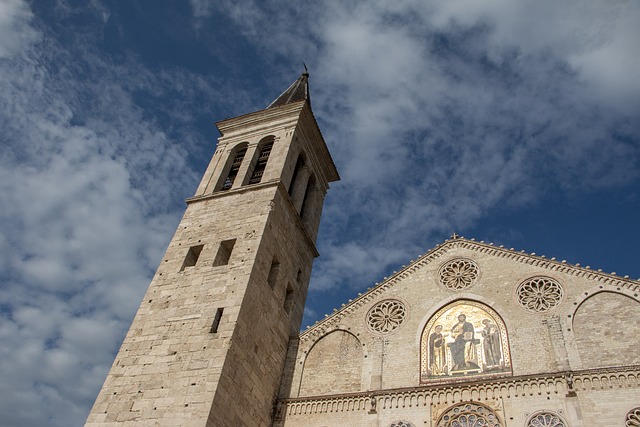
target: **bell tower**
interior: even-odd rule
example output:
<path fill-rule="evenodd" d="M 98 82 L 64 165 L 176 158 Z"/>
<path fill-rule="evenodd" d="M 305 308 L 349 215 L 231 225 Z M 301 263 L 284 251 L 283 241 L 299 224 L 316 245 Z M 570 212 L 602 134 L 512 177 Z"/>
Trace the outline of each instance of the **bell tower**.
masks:
<path fill-rule="evenodd" d="M 340 179 L 311 109 L 308 85 L 308 73 L 304 73 L 266 109 L 216 123 L 221 135 L 213 157 L 194 196 L 188 200 L 184 215 L 155 274 L 87 420 L 86 426 L 191 426 L 195 427 L 268 426 L 272 424 L 274 402 L 277 397 L 290 336 L 298 335 L 313 261 L 318 254 L 315 244 L 324 198 L 330 182 Z"/>

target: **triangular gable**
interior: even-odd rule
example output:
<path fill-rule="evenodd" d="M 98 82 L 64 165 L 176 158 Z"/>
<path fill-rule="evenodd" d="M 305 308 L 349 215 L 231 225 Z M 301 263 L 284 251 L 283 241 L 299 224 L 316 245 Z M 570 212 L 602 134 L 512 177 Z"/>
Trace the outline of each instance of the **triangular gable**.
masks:
<path fill-rule="evenodd" d="M 364 293 L 342 305 L 341 309 L 335 309 L 333 313 L 325 315 L 324 319 L 318 321 L 301 333 L 299 337 L 301 341 L 314 340 L 323 335 L 329 330 L 336 327 L 344 317 L 362 307 L 377 299 L 396 284 L 423 267 L 440 258 L 453 249 L 460 248 L 511 260 L 521 263 L 600 282 L 609 285 L 631 290 L 640 290 L 640 280 L 636 281 L 626 276 L 622 278 L 613 273 L 606 273 L 601 270 L 594 271 L 588 266 L 583 267 L 578 264 L 569 264 L 565 260 L 559 261 L 554 257 L 548 259 L 543 255 L 521 251 L 517 251 L 513 248 L 506 248 L 481 241 L 477 241 L 454 235 L 396 272 Z"/>

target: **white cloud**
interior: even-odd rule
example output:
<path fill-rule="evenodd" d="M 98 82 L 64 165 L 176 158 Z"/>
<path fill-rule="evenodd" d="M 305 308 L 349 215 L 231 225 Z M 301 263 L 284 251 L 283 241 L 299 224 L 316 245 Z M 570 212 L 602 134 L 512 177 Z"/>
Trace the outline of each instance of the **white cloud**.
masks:
<path fill-rule="evenodd" d="M 44 38 L 25 18 L 32 15 L 25 3 L 2 3 L 2 35 L 17 27 L 31 38 L 6 38 L 0 44 L 4 58 L 0 60 L 0 123 L 2 127 L 0 163 L 0 224 L 2 228 L 0 272 L 0 339 L 0 375 L 3 379 L 0 388 L 0 417 L 4 426 L 40 425 L 69 426 L 82 424 L 111 363 L 112 359 L 184 207 L 176 197 L 187 196 L 195 187 L 198 175 L 186 164 L 189 145 L 212 145 L 184 124 L 193 125 L 194 117 L 185 117 L 178 86 L 190 81 L 183 93 L 192 92 L 193 103 L 214 96 L 210 83 L 199 76 L 173 70 L 152 73 L 133 58 L 117 65 L 94 53 L 89 34 L 64 44 L 53 38 Z M 163 106 L 164 128 L 140 107 L 134 95 L 152 97 L 169 90 L 175 91 L 174 104 Z M 108 11 L 93 6 L 101 23 Z M 91 81 L 86 80 L 86 68 L 92 69 Z"/>
<path fill-rule="evenodd" d="M 3 0 L 0 4 L 0 59 L 10 57 L 17 53 L 36 38 L 37 34 L 30 26 L 29 22 L 32 17 L 32 15 L 27 4 L 20 0 Z"/>
<path fill-rule="evenodd" d="M 638 6 L 632 2 L 591 2 L 421 1 L 303 4 L 281 1 L 214 2 L 190 0 L 200 38 L 207 38 L 206 17 L 224 13 L 278 70 L 283 57 L 297 65 L 305 60 L 311 68 L 312 103 L 343 180 L 329 191 L 319 243 L 322 256 L 314 266 L 313 291 L 371 286 L 392 266 L 415 258 L 429 241 L 469 226 L 497 207 L 533 204 L 549 187 L 570 194 L 617 187 L 638 178 L 638 94 Z M 204 76 L 175 68 L 147 69 L 133 54 L 118 63 L 93 51 L 103 33 L 100 25 L 116 18 L 103 4 L 94 0 L 86 9 L 95 16 L 95 31 L 56 40 L 50 32 L 44 37 L 25 2 L 6 0 L 0 4 L 0 173 L 0 280 L 0 373 L 2 377 L 0 417 L 5 425 L 76 425 L 82 423 L 169 238 L 183 208 L 180 198 L 189 195 L 197 179 L 187 156 L 213 143 L 192 131 L 196 114 L 215 102 L 229 112 L 245 113 L 253 107 L 243 87 L 214 92 L 215 76 Z M 55 12 L 64 17 L 76 11 L 60 1 Z M 276 95 L 294 76 L 278 76 Z M 305 318 L 315 318 L 317 310 L 307 307 Z"/>
<path fill-rule="evenodd" d="M 633 78 L 637 64 L 638 26 L 632 24 L 640 10 L 633 2 L 523 2 L 454 0 L 447 2 L 369 2 L 365 4 L 325 3 L 301 7 L 277 0 L 258 5 L 251 1 L 225 6 L 249 39 L 286 57 L 296 57 L 309 42 L 313 42 L 311 67 L 314 108 L 321 121 L 331 125 L 324 131 L 345 184 L 337 184 L 328 197 L 325 216 L 332 216 L 332 224 L 324 224 L 319 247 L 323 256 L 316 263 L 312 285 L 316 289 L 347 286 L 360 287 L 414 251 L 417 234 L 425 240 L 468 227 L 497 205 L 515 206 L 532 203 L 551 187 L 572 194 L 620 185 L 637 178 L 638 149 L 628 142 L 638 127 L 628 123 L 637 118 L 639 82 Z M 603 95 L 613 103 L 621 100 L 627 93 L 621 115 L 601 108 Z M 268 23 L 299 21 L 298 25 L 272 26 Z M 358 211 L 343 212 L 345 205 L 358 206 Z M 262 37 L 259 28 L 270 28 L 269 37 Z M 346 264 L 339 257 L 356 260 Z"/>

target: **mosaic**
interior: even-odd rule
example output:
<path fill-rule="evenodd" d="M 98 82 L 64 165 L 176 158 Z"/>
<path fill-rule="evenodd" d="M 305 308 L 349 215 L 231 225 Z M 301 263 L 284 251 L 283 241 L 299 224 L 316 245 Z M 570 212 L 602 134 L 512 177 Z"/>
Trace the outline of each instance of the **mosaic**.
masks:
<path fill-rule="evenodd" d="M 507 334 L 505 325 L 497 313 L 490 308 L 480 303 L 471 301 L 457 301 L 439 310 L 428 322 L 423 332 L 421 342 L 421 381 L 426 382 L 441 378 L 449 378 L 454 376 L 493 375 L 511 372 L 511 366 Z"/>

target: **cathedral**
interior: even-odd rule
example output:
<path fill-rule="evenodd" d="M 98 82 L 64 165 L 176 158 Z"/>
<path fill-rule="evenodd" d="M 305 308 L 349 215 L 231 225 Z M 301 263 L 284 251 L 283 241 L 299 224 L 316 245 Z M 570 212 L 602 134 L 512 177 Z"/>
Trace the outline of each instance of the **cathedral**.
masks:
<path fill-rule="evenodd" d="M 319 255 L 315 245 L 324 198 L 331 182 L 340 178 L 311 109 L 308 76 L 304 73 L 264 110 L 217 122 L 221 138 L 194 196 L 188 199 L 186 211 L 155 274 L 87 420 L 89 427 L 161 426 L 204 427 L 259 426 L 290 427 L 584 427 L 640 426 L 640 282 L 582 266 L 454 235 L 304 331 L 299 332 L 313 260 Z"/>

